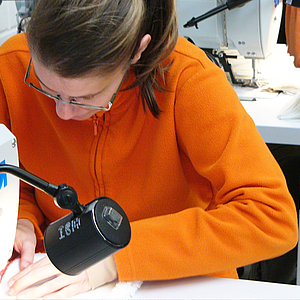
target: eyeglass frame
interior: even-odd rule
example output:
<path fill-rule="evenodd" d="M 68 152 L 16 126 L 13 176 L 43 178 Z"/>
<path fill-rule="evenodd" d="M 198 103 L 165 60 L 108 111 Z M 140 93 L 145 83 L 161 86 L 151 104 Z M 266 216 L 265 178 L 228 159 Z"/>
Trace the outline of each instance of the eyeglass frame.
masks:
<path fill-rule="evenodd" d="M 88 104 L 84 104 L 76 101 L 76 99 L 71 99 L 68 101 L 63 100 L 60 96 L 58 93 L 58 95 L 54 95 L 47 92 L 31 83 L 32 82 L 26 82 L 29 77 L 30 72 L 31 68 L 32 57 L 30 57 L 29 63 L 26 71 L 24 79 L 24 83 L 33 88 L 52 99 L 60 101 L 63 103 L 67 104 L 74 105 L 93 110 L 109 111 L 110 110 L 114 100 L 115 100 L 116 96 L 120 90 L 131 64 L 132 59 L 130 59 L 130 61 L 127 67 L 124 75 L 117 89 L 117 90 L 112 96 L 109 102 L 108 103 L 108 107 L 98 106 Z"/>

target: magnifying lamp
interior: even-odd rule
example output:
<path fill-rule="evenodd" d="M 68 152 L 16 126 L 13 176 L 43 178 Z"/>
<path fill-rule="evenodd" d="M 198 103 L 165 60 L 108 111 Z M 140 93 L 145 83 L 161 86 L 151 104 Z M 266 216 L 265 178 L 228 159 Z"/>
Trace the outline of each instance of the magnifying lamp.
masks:
<path fill-rule="evenodd" d="M 105 197 L 100 197 L 85 205 L 79 203 L 76 191 L 71 187 L 65 184 L 61 184 L 57 186 L 50 183 L 18 167 L 7 164 L 0 164 L 0 173 L 7 173 L 17 177 L 28 184 L 37 188 L 52 196 L 56 204 L 61 208 L 70 210 L 73 212 L 50 224 L 46 229 L 44 235 L 44 243 L 47 255 L 56 268 L 62 272 L 69 275 L 74 275 L 78 274 L 89 267 L 128 245 L 131 237 L 131 230 L 129 221 L 124 211 L 116 202 L 109 198 Z"/>

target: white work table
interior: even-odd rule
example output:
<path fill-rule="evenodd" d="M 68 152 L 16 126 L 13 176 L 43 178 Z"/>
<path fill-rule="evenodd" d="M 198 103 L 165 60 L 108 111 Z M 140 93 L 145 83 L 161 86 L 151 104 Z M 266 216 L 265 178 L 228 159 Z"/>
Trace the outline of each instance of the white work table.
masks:
<path fill-rule="evenodd" d="M 292 99 L 292 96 L 281 94 L 263 93 L 262 91 L 257 98 L 256 96 L 256 101 L 240 101 L 250 116 L 251 116 L 255 123 L 258 130 L 266 143 L 288 144 L 295 145 L 300 145 L 300 120 L 282 120 L 277 117 L 280 112 L 285 105 Z M 255 91 L 253 91 L 253 95 L 255 95 Z"/>
<path fill-rule="evenodd" d="M 256 299 L 268 299 L 272 300 L 279 299 L 300 299 L 300 286 L 296 285 L 279 284 L 238 279 L 217 278 L 201 276 L 197 277 L 166 281 L 154 281 L 144 282 L 139 289 L 130 292 L 123 286 L 122 291 L 116 291 L 115 283 L 105 285 L 87 293 L 81 294 L 72 299 L 209 299 L 213 300 L 220 299 L 232 300 L 237 299 L 241 300 L 245 299 L 249 300 Z"/>
<path fill-rule="evenodd" d="M 191 278 L 164 282 L 145 282 L 132 298 L 134 299 L 300 299 L 300 286 L 270 283 L 244 280 L 220 278 L 204 277 L 197 277 Z"/>
<path fill-rule="evenodd" d="M 296 285 L 279 284 L 237 279 L 218 278 L 200 276 L 196 277 L 164 281 L 156 281 L 142 282 L 128 282 L 130 283 L 122 282 L 120 283 L 114 282 L 107 284 L 92 291 L 75 296 L 71 299 L 228 299 L 300 299 L 300 286 Z M 7 284 L 8 279 L 18 272 L 19 268 L 19 262 L 17 259 L 8 269 L 0 286 L 0 299 L 16 299 L 12 297 L 5 295 L 8 289 Z M 46 254 L 35 254 L 36 260 L 42 258 Z"/>
<path fill-rule="evenodd" d="M 76 296 L 75 299 L 150 299 L 223 299 L 232 300 L 237 299 L 241 300 L 246 299 L 250 300 L 255 299 L 300 299 L 300 286 L 294 285 L 281 284 L 244 280 L 221 278 L 217 278 L 201 276 L 197 277 L 166 281 L 156 281 L 144 282 L 138 290 L 132 293 L 123 292 L 113 293 L 114 289 L 112 283 L 87 293 Z"/>

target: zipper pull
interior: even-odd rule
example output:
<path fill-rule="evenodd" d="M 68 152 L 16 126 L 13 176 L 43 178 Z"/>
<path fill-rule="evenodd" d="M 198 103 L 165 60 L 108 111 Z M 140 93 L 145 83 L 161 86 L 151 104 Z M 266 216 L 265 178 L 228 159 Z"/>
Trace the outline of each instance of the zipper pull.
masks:
<path fill-rule="evenodd" d="M 94 132 L 94 136 L 97 136 L 98 132 L 98 125 L 99 119 L 98 121 L 98 117 L 95 113 L 95 115 L 93 115 L 93 122 Z"/>

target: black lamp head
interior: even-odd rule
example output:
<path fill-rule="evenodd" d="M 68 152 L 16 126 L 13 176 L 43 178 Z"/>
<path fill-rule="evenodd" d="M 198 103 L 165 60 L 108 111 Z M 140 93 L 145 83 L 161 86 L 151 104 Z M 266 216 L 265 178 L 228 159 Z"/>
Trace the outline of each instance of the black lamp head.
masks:
<path fill-rule="evenodd" d="M 96 263 L 111 255 L 124 247 L 129 243 L 131 235 L 130 224 L 125 213 L 119 205 L 111 199 L 106 197 L 99 197 L 85 206 L 85 210 L 79 215 L 72 213 L 50 224 L 46 229 L 44 236 L 44 243 L 47 254 L 52 263 L 62 272 L 69 275 L 76 275 Z"/>
<path fill-rule="evenodd" d="M 285 0 L 285 3 L 292 6 L 296 7 L 300 7 L 300 0 Z"/>

